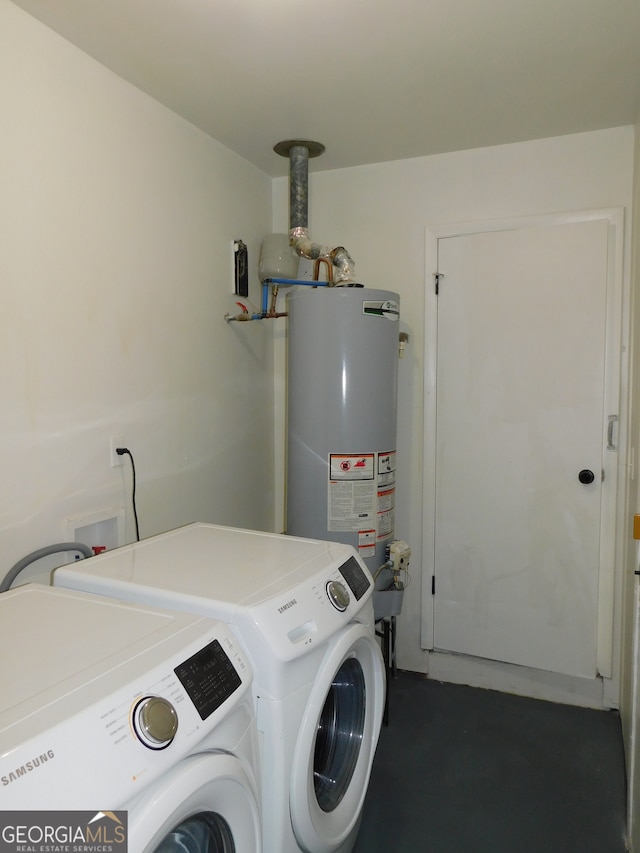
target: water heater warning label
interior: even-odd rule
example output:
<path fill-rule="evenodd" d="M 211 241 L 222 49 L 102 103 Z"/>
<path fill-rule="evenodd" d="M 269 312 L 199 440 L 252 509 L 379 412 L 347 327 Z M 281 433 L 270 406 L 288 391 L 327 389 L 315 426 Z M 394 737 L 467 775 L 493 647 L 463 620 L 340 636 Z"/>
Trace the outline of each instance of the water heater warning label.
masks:
<path fill-rule="evenodd" d="M 361 557 L 370 557 L 375 556 L 376 540 L 376 532 L 374 528 L 370 530 L 362 530 L 358 531 L 358 551 Z"/>
<path fill-rule="evenodd" d="M 327 531 L 358 533 L 358 549 L 362 556 L 371 556 L 375 551 L 375 541 L 394 535 L 395 481 L 395 450 L 375 453 L 351 454 L 329 454 L 328 510 Z"/>
<path fill-rule="evenodd" d="M 342 480 L 373 480 L 375 475 L 375 454 L 370 453 L 361 455 L 349 454 L 330 454 L 330 481 Z"/>

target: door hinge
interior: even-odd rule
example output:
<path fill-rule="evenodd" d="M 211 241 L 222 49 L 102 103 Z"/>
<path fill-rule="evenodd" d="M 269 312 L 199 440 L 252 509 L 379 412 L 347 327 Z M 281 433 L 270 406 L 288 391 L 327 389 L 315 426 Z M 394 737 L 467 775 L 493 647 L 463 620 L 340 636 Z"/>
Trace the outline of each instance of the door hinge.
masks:
<path fill-rule="evenodd" d="M 440 280 L 440 279 L 444 277 L 444 274 L 438 272 L 433 274 L 435 282 L 435 294 L 437 295 L 439 294 Z"/>
<path fill-rule="evenodd" d="M 432 595 L 435 595 L 435 575 L 432 575 L 432 579 L 431 590 Z"/>

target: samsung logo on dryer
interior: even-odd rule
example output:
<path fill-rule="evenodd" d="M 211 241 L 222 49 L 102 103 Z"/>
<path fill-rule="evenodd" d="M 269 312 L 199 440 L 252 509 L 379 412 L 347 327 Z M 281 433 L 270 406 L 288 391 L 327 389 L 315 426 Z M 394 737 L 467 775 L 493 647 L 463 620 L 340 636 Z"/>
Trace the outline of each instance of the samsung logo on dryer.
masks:
<path fill-rule="evenodd" d="M 278 607 L 278 613 L 281 614 L 288 610 L 297 605 L 297 599 L 293 598 L 288 601 L 282 605 Z"/>
<path fill-rule="evenodd" d="M 18 781 L 29 773 L 37 769 L 45 763 L 55 757 L 54 751 L 50 748 L 48 751 L 28 761 L 24 764 L 5 775 L 1 777 L 2 786 L 7 786 L 12 783 Z"/>

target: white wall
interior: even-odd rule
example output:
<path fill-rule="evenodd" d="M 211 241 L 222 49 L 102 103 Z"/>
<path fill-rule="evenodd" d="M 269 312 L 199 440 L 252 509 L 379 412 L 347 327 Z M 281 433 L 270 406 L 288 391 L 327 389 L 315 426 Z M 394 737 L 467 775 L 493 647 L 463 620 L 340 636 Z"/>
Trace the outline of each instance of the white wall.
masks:
<path fill-rule="evenodd" d="M 346 247 L 356 260 L 357 278 L 368 286 L 397 290 L 401 297 L 401 326 L 411 334 L 404 360 L 400 362 L 397 508 L 396 515 L 396 536 L 407 540 L 412 548 L 413 594 L 406 596 L 398 635 L 398 662 L 401 667 L 420 671 L 426 669 L 426 654 L 420 650 L 420 585 L 422 534 L 422 469 L 424 362 L 424 287 L 432 287 L 432 269 L 425 269 L 425 227 L 429 225 L 498 219 L 586 209 L 621 207 L 631 208 L 634 128 L 623 128 L 334 171 L 311 173 L 309 189 L 309 224 L 312 240 Z M 286 230 L 288 222 L 288 182 L 285 178 L 274 181 L 274 231 Z M 279 460 L 281 445 L 277 443 L 275 452 Z"/>
<path fill-rule="evenodd" d="M 118 77 L 5 0 L 0 0 L 0 415 L 2 443 L 0 489 L 0 575 L 25 553 L 62 539 L 64 518 L 126 504 L 128 540 L 134 535 L 130 507 L 130 466 L 112 469 L 109 464 L 109 436 L 121 434 L 134 455 L 138 477 L 138 509 L 142 536 L 195 520 L 274 529 L 272 332 L 259 324 L 225 324 L 224 312 L 235 309 L 231 279 L 231 242 L 239 236 L 249 243 L 252 297 L 259 304 L 259 284 L 255 267 L 260 241 L 271 229 L 271 179 Z"/>

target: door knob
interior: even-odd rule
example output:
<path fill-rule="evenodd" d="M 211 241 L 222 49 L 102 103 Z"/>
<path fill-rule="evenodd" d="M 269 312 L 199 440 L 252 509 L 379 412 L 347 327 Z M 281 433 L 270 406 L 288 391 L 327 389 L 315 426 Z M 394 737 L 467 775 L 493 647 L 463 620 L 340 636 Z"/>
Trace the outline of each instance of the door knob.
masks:
<path fill-rule="evenodd" d="M 592 484 L 595 478 L 594 472 L 588 469 L 584 469 L 579 472 L 578 477 L 580 483 L 585 484 Z"/>

